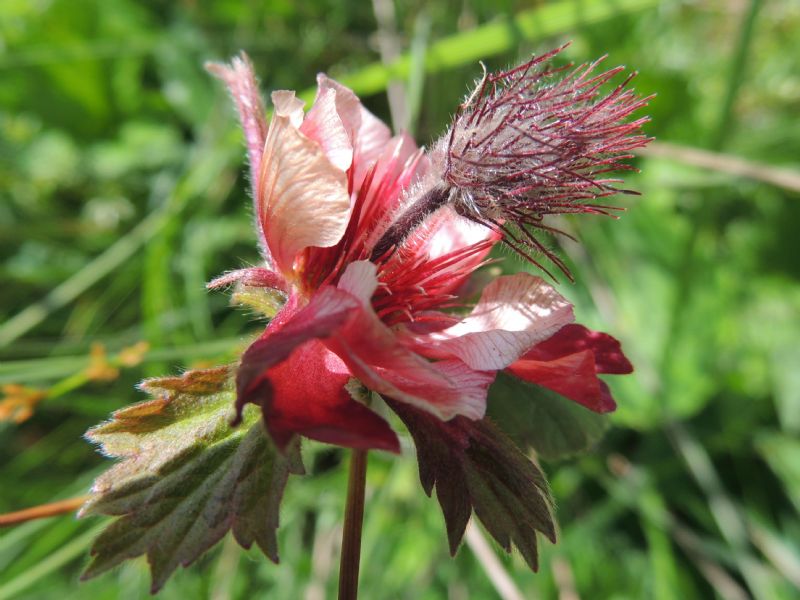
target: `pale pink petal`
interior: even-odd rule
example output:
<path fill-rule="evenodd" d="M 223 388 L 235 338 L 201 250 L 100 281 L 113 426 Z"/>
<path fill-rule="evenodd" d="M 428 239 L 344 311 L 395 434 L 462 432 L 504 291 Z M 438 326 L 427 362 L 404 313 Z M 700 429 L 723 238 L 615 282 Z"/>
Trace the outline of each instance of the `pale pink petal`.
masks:
<path fill-rule="evenodd" d="M 319 144 L 332 164 L 343 172 L 349 169 L 353 160 L 353 154 L 352 137 L 348 132 L 337 109 L 336 90 L 328 89 L 319 93 L 311 109 L 299 129 L 302 133 Z"/>
<path fill-rule="evenodd" d="M 432 265 L 438 258 L 443 260 L 453 257 L 453 262 L 448 261 L 448 268 L 436 268 L 436 277 L 440 277 L 445 270 L 451 273 L 446 285 L 437 289 L 438 293 L 443 294 L 456 293 L 470 277 L 475 270 L 484 263 L 494 243 L 499 240 L 498 234 L 483 226 L 472 222 L 460 216 L 450 206 L 445 206 L 429 217 L 425 224 L 418 227 L 403 243 L 399 251 L 393 254 L 386 267 L 387 272 L 395 269 L 406 270 L 412 265 L 417 264 Z M 417 283 L 426 288 L 426 281 L 422 280 Z"/>
<path fill-rule="evenodd" d="M 291 124 L 295 128 L 299 128 L 303 122 L 305 102 L 297 98 L 295 92 L 291 90 L 277 90 L 272 92 L 271 97 L 275 115 L 288 118 Z"/>
<path fill-rule="evenodd" d="M 341 276 L 337 287 L 346 291 L 357 298 L 364 306 L 368 305 L 371 298 L 379 284 L 377 277 L 377 267 L 373 262 L 361 260 L 349 264 L 344 272 Z"/>
<path fill-rule="evenodd" d="M 319 74 L 317 78 L 318 84 L 318 97 L 326 90 L 332 89 L 336 91 L 336 103 L 339 114 L 345 126 L 351 134 L 355 153 L 353 162 L 354 172 L 353 177 L 355 191 L 359 190 L 367 172 L 382 154 L 391 137 L 391 129 L 370 112 L 364 108 L 357 96 L 347 87 L 329 78 L 323 74 Z"/>
<path fill-rule="evenodd" d="M 436 213 L 430 225 L 430 233 L 424 243 L 420 246 L 420 251 L 425 253 L 429 259 L 434 259 L 452 252 L 478 243 L 490 239 L 499 240 L 499 235 L 491 229 L 459 216 L 450 206 L 446 206 Z M 486 254 L 477 259 L 479 263 Z"/>
<path fill-rule="evenodd" d="M 356 155 L 354 173 L 354 184 L 356 189 L 360 188 L 366 174 L 371 167 L 379 158 L 392 137 L 390 128 L 366 109 L 361 106 L 361 122 L 356 139 Z"/>
<path fill-rule="evenodd" d="M 350 200 L 347 190 L 347 175 L 331 163 L 320 146 L 301 133 L 294 125 L 299 113 L 302 118 L 302 109 L 294 95 L 276 93 L 272 95 L 276 108 L 268 133 L 261 164 L 261 171 L 257 182 L 258 216 L 277 267 L 287 276 L 293 273 L 294 259 L 301 250 L 310 246 L 328 247 L 336 244 L 346 230 L 350 214 Z"/>
<path fill-rule="evenodd" d="M 402 345 L 393 331 L 380 321 L 368 303 L 377 282 L 375 266 L 367 261 L 357 261 L 348 266 L 339 283 L 339 289 L 363 302 L 363 309 L 357 318 L 352 318 L 324 343 L 340 355 L 356 377 L 371 389 L 392 398 L 417 406 L 446 420 L 460 414 L 473 419 L 483 418 L 488 387 L 494 379 L 495 373 L 473 370 L 459 360 L 430 362 Z"/>
<path fill-rule="evenodd" d="M 319 102 L 322 97 L 328 95 L 331 91 L 335 100 L 335 104 L 336 110 L 354 146 L 361 126 L 362 118 L 362 112 L 366 112 L 357 96 L 348 88 L 329 78 L 324 73 L 318 73 L 317 78 L 318 88 L 315 103 Z"/>
<path fill-rule="evenodd" d="M 407 133 L 402 133 L 391 140 L 384 148 L 375 165 L 375 170 L 368 189 L 360 191 L 366 198 L 365 204 L 368 208 L 370 217 L 369 234 L 365 242 L 365 249 L 371 250 L 392 222 L 392 217 L 400 208 L 406 191 L 422 179 L 429 169 L 429 160 L 416 145 L 413 139 Z"/>
<path fill-rule="evenodd" d="M 520 273 L 497 278 L 486 287 L 472 313 L 456 325 L 445 330 L 416 338 L 419 352 L 427 348 L 431 356 L 455 356 L 475 370 L 492 370 L 503 369 L 515 361 L 537 343 L 546 339 L 574 319 L 571 304 L 540 278 L 526 273 Z"/>
<path fill-rule="evenodd" d="M 401 191 L 421 176 L 423 163 L 427 165 L 426 159 L 422 161 L 422 154 L 411 136 L 406 133 L 401 133 L 383 144 L 376 158 L 374 181 L 390 183 L 401 182 Z M 383 203 L 389 203 L 387 199 L 383 199 Z M 395 198 L 399 200 L 399 192 Z"/>

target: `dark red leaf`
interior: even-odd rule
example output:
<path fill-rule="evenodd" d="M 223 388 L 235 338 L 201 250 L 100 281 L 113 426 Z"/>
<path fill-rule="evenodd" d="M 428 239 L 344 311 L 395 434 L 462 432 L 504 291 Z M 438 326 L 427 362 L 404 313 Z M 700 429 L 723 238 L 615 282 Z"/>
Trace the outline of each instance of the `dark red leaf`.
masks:
<path fill-rule="evenodd" d="M 555 529 L 552 500 L 547 483 L 541 471 L 512 441 L 487 419 L 473 421 L 461 416 L 445 422 L 428 413 L 400 402 L 389 400 L 389 405 L 404 422 L 416 443 L 421 483 L 429 497 L 434 487 L 445 518 L 451 554 L 455 555 L 462 538 L 472 510 L 495 540 L 509 553 L 513 544 L 519 549 L 531 569 L 538 570 L 537 531 L 555 543 Z"/>

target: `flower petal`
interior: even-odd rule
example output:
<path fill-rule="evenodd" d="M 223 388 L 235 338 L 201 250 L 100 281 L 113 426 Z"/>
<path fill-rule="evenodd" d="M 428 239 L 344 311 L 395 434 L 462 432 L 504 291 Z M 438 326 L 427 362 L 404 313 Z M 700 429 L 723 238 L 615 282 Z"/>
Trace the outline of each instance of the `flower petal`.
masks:
<path fill-rule="evenodd" d="M 359 190 L 368 171 L 383 152 L 391 137 L 391 129 L 364 107 L 357 96 L 348 88 L 323 74 L 319 74 L 317 78 L 318 86 L 318 97 L 328 90 L 335 90 L 337 110 L 344 126 L 350 134 L 354 150 L 353 167 L 353 182 L 355 191 Z"/>
<path fill-rule="evenodd" d="M 237 409 L 239 414 L 244 404 L 250 402 L 261 406 L 267 428 L 278 445 L 284 447 L 295 433 L 324 442 L 359 448 L 375 448 L 398 452 L 399 444 L 395 435 L 383 419 L 351 398 L 344 388 L 351 375 L 342 361 L 317 340 L 332 334 L 361 305 L 356 299 L 333 288 L 325 288 L 304 308 L 297 310 L 294 297 L 271 323 L 264 335 L 250 346 L 244 354 L 237 375 Z"/>
<path fill-rule="evenodd" d="M 350 314 L 360 308 L 360 303 L 350 295 L 338 293 L 335 288 L 323 288 L 311 303 L 298 311 L 298 297 L 292 296 L 284 307 L 270 323 L 263 335 L 246 350 L 242 356 L 236 379 L 237 393 L 236 407 L 239 414 L 246 403 L 261 404 L 261 398 L 269 395 L 270 383 L 267 370 L 287 359 L 296 348 L 309 341 L 329 336 L 344 323 Z"/>
<path fill-rule="evenodd" d="M 377 284 L 376 266 L 368 261 L 359 261 L 350 264 L 340 280 L 339 289 L 362 301 L 362 310 L 356 318 L 352 317 L 332 336 L 326 340 L 326 345 L 343 358 L 356 377 L 371 389 L 392 398 L 417 406 L 446 420 L 460 414 L 473 419 L 483 418 L 485 411 L 487 389 L 494 379 L 495 373 L 473 370 L 459 360 L 430 362 L 402 345 L 394 332 L 380 321 L 368 302 Z"/>
<path fill-rule="evenodd" d="M 361 449 L 381 449 L 396 453 L 400 451 L 398 438 L 385 420 L 368 408 L 351 397 L 344 387 L 352 376 L 343 361 L 316 339 L 297 348 L 286 360 L 268 371 L 273 394 L 270 402 L 262 402 L 262 412 L 269 432 L 279 445 L 285 446 L 294 433 L 326 443 Z"/>
<path fill-rule="evenodd" d="M 460 216 L 450 207 L 446 206 L 431 217 L 430 232 L 420 250 L 425 252 L 430 259 L 434 259 L 464 248 L 475 245 L 488 239 L 499 241 L 500 237 L 496 232 L 482 225 L 473 222 Z M 476 264 L 482 261 L 489 250 L 474 258 Z"/>
<path fill-rule="evenodd" d="M 258 217 L 278 268 L 285 274 L 292 274 L 295 255 L 308 246 L 326 247 L 335 245 L 344 234 L 350 214 L 350 200 L 347 190 L 347 175 L 332 164 L 321 147 L 298 130 L 296 126 L 298 115 L 302 116 L 302 108 L 293 94 L 274 92 L 273 99 L 276 108 L 267 136 L 256 191 L 258 202 Z"/>
<path fill-rule="evenodd" d="M 623 353 L 620 342 L 610 335 L 605 333 L 591 330 L 579 324 L 570 324 L 565 326 L 550 338 L 536 345 L 521 358 L 531 360 L 548 361 L 584 350 L 590 350 L 593 354 L 597 373 L 618 374 L 628 374 L 633 372 L 633 366 Z"/>
<path fill-rule="evenodd" d="M 286 117 L 294 128 L 299 128 L 302 124 L 304 117 L 303 109 L 306 103 L 295 96 L 295 92 L 291 90 L 277 90 L 272 92 L 271 97 L 275 114 L 281 117 Z"/>
<path fill-rule="evenodd" d="M 475 370 L 500 370 L 511 364 L 538 342 L 545 340 L 574 319 L 571 304 L 540 278 L 526 273 L 520 273 L 497 278 L 486 287 L 472 313 L 457 324 L 445 330 L 416 338 L 415 348 L 424 349 L 432 356 L 455 356 Z"/>
<path fill-rule="evenodd" d="M 614 410 L 616 405 L 606 384 L 597 377 L 597 373 L 626 374 L 633 372 L 633 367 L 622 351 L 619 341 L 605 333 L 593 331 L 579 324 L 570 324 L 561 329 L 549 339 L 536 345 L 519 360 L 512 364 L 507 370 L 518 377 L 551 389 L 597 412 L 608 412 Z"/>
<path fill-rule="evenodd" d="M 337 109 L 336 90 L 328 89 L 319 93 L 311 109 L 299 129 L 301 133 L 318 143 L 331 163 L 339 170 L 346 171 L 350 168 L 353 158 L 352 136 L 347 130 Z"/>
<path fill-rule="evenodd" d="M 516 361 L 507 370 L 519 378 L 548 388 L 587 407 L 596 412 L 609 412 L 615 409 L 616 405 L 605 383 L 598 379 L 596 372 L 596 366 L 593 352 L 585 350 L 548 361 L 541 361 L 525 359 Z"/>

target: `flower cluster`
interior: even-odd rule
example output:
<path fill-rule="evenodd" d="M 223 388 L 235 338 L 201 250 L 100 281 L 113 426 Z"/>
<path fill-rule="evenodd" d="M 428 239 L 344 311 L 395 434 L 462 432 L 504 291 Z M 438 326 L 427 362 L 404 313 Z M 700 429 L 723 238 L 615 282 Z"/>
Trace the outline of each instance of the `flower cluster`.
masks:
<path fill-rule="evenodd" d="M 619 69 L 592 76 L 596 64 L 576 68 L 560 78 L 542 65 L 555 51 L 507 72 L 485 76 L 458 112 L 449 131 L 425 153 L 404 133 L 393 137 L 387 126 L 364 108 L 352 91 L 321 74 L 311 110 L 290 91 L 272 92 L 273 115 L 268 126 L 250 62 L 244 54 L 229 64 L 210 67 L 227 85 L 237 105 L 247 143 L 253 187 L 254 207 L 263 265 L 227 273 L 209 286 L 267 287 L 280 292 L 286 302 L 241 359 L 236 378 L 238 411 L 250 402 L 259 406 L 272 440 L 282 448 L 296 435 L 347 447 L 399 451 L 398 438 L 385 419 L 366 405 L 354 390 L 362 386 L 389 400 L 392 406 L 409 406 L 445 422 L 459 417 L 478 421 L 485 415 L 488 391 L 500 370 L 551 389 L 600 413 L 616 407 L 598 373 L 627 373 L 632 370 L 616 339 L 575 324 L 572 305 L 542 278 L 524 272 L 495 278 L 483 289 L 477 302 L 467 311 L 471 275 L 484 264 L 493 245 L 504 242 L 525 255 L 544 248 L 529 228 L 547 228 L 541 217 L 555 213 L 607 210 L 594 201 L 617 191 L 607 172 L 621 168 L 630 151 L 648 141 L 638 131 L 643 120 L 625 121 L 643 102 L 622 84 L 605 96 L 600 89 Z"/>

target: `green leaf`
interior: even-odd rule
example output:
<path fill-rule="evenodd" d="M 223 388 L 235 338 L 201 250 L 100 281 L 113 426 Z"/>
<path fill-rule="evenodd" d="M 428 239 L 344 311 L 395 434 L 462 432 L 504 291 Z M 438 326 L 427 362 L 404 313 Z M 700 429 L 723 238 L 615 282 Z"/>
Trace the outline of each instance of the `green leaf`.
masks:
<path fill-rule="evenodd" d="M 608 417 L 589 410 L 578 404 L 551 391 L 500 372 L 496 381 L 491 388 L 488 403 L 488 414 L 520 447 L 534 449 L 541 457 L 552 460 L 564 458 L 589 449 L 602 438 L 607 428 Z"/>
<path fill-rule="evenodd" d="M 788 497 L 794 504 L 798 512 L 800 512 L 800 441 L 796 437 L 776 432 L 766 431 L 761 433 L 756 437 L 755 444 L 758 451 L 782 483 Z"/>
<path fill-rule="evenodd" d="M 187 566 L 215 544 L 230 530 L 240 545 L 248 549 L 254 541 L 271 560 L 278 561 L 276 534 L 280 501 L 289 473 L 303 474 L 298 442 L 291 444 L 284 455 L 275 449 L 261 425 L 257 409 L 247 411 L 242 426 L 231 428 L 234 399 L 233 369 L 222 367 L 216 369 L 189 371 L 182 376 L 147 380 L 141 386 L 155 398 L 115 412 L 112 420 L 89 431 L 86 437 L 100 445 L 103 453 L 122 460 L 95 480 L 92 495 L 80 513 L 119 516 L 95 541 L 91 551 L 93 558 L 83 577 L 91 578 L 131 558 L 146 554 L 151 568 L 153 592 L 159 590 L 178 565 Z"/>
<path fill-rule="evenodd" d="M 387 401 L 391 407 L 404 422 L 416 443 L 420 479 L 426 494 L 430 496 L 434 487 L 445 519 L 451 554 L 455 555 L 473 509 L 487 530 L 506 552 L 510 552 L 512 543 L 517 547 L 532 571 L 538 570 L 537 530 L 555 543 L 555 529 L 552 498 L 543 473 L 512 441 L 487 419 L 475 421 L 460 417 L 445 422 L 430 414 L 402 403 Z"/>

